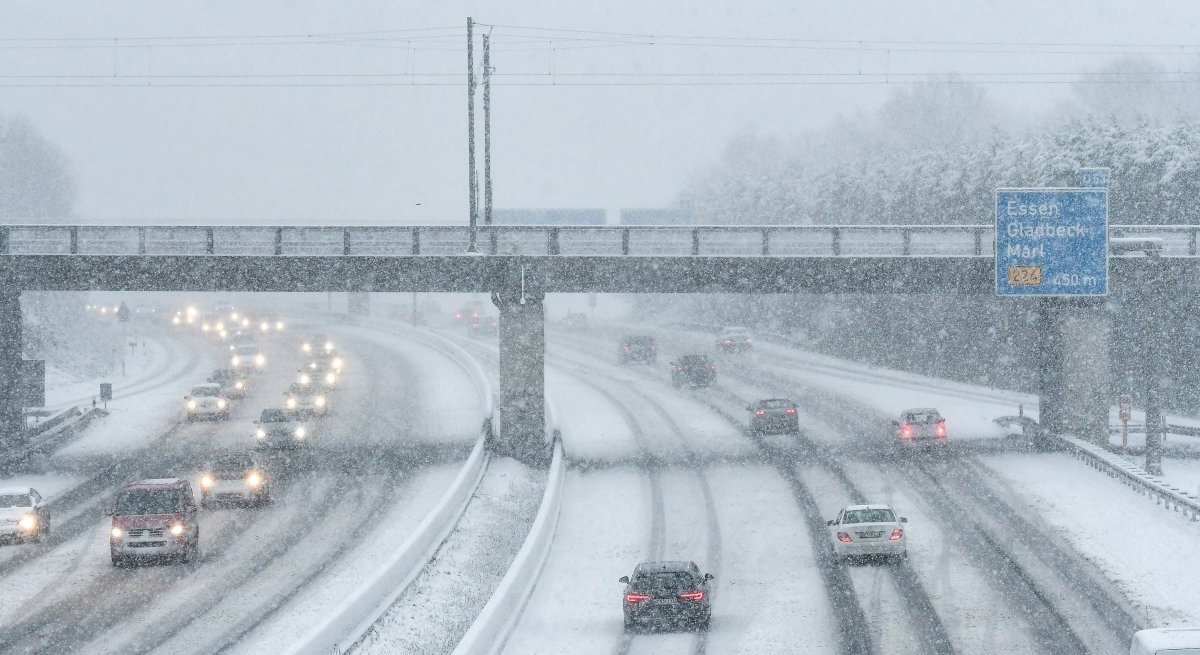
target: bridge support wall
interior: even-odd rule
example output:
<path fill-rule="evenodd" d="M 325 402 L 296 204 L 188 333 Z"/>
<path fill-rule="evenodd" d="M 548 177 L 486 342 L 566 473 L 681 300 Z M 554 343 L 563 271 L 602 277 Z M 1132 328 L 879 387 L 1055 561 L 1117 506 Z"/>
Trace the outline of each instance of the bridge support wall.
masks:
<path fill-rule="evenodd" d="M 546 439 L 545 418 L 545 343 L 543 295 L 523 292 L 513 296 L 492 294 L 499 313 L 499 428 L 493 443 L 493 452 L 513 457 L 532 466 L 548 466 L 552 450 Z"/>
<path fill-rule="evenodd" d="M 1071 434 L 1099 443 L 1107 442 L 1110 404 L 1110 369 L 1108 344 L 1112 321 L 1103 299 L 1069 299 L 1047 298 L 1041 300 L 1041 342 L 1039 346 L 1039 420 L 1044 429 L 1056 434 Z"/>
<path fill-rule="evenodd" d="M 24 437 L 25 424 L 22 403 L 21 383 L 22 337 L 22 319 L 19 290 L 0 286 L 0 441 L 11 443 L 17 442 Z"/>

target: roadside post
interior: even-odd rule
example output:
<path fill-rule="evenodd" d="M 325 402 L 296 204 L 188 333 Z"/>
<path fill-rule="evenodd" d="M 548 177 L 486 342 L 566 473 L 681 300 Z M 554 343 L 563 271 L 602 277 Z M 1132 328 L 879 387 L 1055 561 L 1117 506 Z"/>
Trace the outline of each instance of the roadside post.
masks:
<path fill-rule="evenodd" d="M 1122 423 L 1122 454 L 1128 454 L 1128 424 L 1131 418 L 1132 398 L 1131 394 L 1122 394 L 1119 399 L 1119 417 Z"/>
<path fill-rule="evenodd" d="M 107 410 L 107 402 L 112 400 L 112 383 L 100 383 L 100 399 L 104 404 L 104 409 Z"/>

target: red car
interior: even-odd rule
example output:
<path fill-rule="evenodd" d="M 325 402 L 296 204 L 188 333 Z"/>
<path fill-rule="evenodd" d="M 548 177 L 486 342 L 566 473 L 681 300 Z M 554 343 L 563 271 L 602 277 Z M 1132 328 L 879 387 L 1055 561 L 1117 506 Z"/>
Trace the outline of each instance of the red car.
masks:
<path fill-rule="evenodd" d="M 112 565 L 117 566 L 153 559 L 165 558 L 188 562 L 198 554 L 199 528 L 197 517 L 198 511 L 189 480 L 183 479 L 147 479 L 126 485 L 121 489 L 111 510 L 110 550 Z"/>

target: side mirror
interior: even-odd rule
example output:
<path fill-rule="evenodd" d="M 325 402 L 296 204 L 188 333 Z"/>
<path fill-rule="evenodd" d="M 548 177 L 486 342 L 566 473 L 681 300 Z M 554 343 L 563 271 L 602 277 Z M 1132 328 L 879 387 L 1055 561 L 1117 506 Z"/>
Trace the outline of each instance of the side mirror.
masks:
<path fill-rule="evenodd" d="M 894 419 L 890 421 L 891 425 L 895 427 L 899 427 L 901 425 L 899 421 Z"/>
<path fill-rule="evenodd" d="M 111 508 L 106 508 L 104 511 L 104 515 L 109 516 L 114 516 L 115 514 L 115 509 L 110 507 Z"/>
<path fill-rule="evenodd" d="M 901 517 L 900 520 L 901 523 L 907 523 L 908 521 L 909 520 L 905 517 Z"/>
<path fill-rule="evenodd" d="M 754 407 L 750 405 L 746 405 L 746 410 L 751 411 L 753 411 Z"/>
<path fill-rule="evenodd" d="M 827 520 L 826 524 L 827 526 L 831 526 L 835 525 L 835 520 Z"/>
<path fill-rule="evenodd" d="M 714 576 L 710 573 L 705 573 L 704 578 L 705 581 L 713 580 Z"/>
<path fill-rule="evenodd" d="M 630 581 L 628 576 L 623 576 L 619 578 L 618 582 L 628 584 Z"/>
<path fill-rule="evenodd" d="M 191 399 L 190 395 L 182 397 L 185 400 L 189 400 Z"/>

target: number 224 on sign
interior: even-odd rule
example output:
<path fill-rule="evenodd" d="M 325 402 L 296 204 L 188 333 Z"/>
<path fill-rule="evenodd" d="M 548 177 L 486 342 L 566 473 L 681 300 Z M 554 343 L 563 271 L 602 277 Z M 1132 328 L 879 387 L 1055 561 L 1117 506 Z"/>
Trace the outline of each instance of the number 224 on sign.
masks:
<path fill-rule="evenodd" d="M 1037 265 L 1023 266 L 1017 266 L 1016 265 L 1008 267 L 1008 282 L 1010 286 L 1036 286 L 1041 285 L 1043 280 L 1042 267 Z"/>

